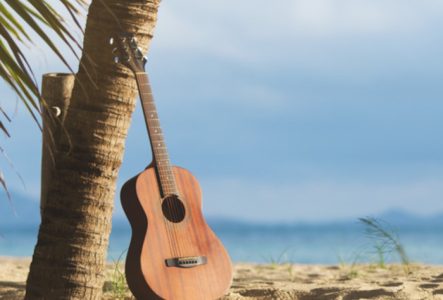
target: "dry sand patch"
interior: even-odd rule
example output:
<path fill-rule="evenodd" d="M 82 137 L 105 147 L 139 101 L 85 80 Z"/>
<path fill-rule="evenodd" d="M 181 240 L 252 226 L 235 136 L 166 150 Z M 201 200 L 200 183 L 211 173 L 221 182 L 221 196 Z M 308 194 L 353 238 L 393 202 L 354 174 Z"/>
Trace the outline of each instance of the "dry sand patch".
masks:
<path fill-rule="evenodd" d="M 408 272 L 400 265 L 389 265 L 383 269 L 372 265 L 340 266 L 308 265 L 276 265 L 236 264 L 233 284 L 229 293 L 223 300 L 275 299 L 306 300 L 340 300 L 363 299 L 393 299 L 412 300 L 443 299 L 443 266 L 436 266 L 416 264 L 412 265 Z M 30 262 L 30 258 L 14 258 L 2 257 L 0 261 L 0 299 L 23 299 L 27 274 Z M 105 285 L 105 299 L 117 299 L 117 295 L 113 287 L 115 278 L 115 265 L 110 264 L 107 269 L 107 281 Z M 130 294 L 126 292 L 126 297 L 119 299 L 131 299 Z"/>

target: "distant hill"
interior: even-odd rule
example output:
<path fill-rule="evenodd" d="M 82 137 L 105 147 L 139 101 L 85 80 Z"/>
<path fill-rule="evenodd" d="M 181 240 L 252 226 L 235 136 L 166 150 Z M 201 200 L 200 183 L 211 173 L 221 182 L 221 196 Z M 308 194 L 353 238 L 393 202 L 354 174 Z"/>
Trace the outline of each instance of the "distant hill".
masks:
<path fill-rule="evenodd" d="M 0 230 L 10 228 L 25 228 L 38 227 L 40 221 L 39 202 L 21 194 L 14 194 L 10 202 L 5 195 L 0 195 Z M 244 221 L 230 218 L 216 217 L 208 217 L 208 223 L 214 228 L 234 229 L 239 228 L 255 228 L 260 227 L 264 228 L 277 227 L 284 228 L 305 227 L 326 227 L 329 225 L 348 227 L 358 225 L 358 218 L 346 220 L 322 222 L 299 222 L 295 221 L 291 223 L 286 222 L 282 223 L 277 222 L 271 223 L 263 223 L 259 221 L 253 222 Z M 443 213 L 436 214 L 431 216 L 422 216 L 411 213 L 401 209 L 392 209 L 380 214 L 375 217 L 397 227 L 412 227 L 416 228 L 427 227 L 443 227 Z M 120 213 L 113 217 L 113 230 L 125 230 L 129 229 L 129 224 L 125 217 Z"/>
<path fill-rule="evenodd" d="M 227 218 L 217 217 L 215 218 L 208 218 L 208 222 L 212 227 L 217 228 L 234 229 L 239 227 L 243 228 L 254 227 L 273 228 L 277 227 L 282 228 L 294 228 L 301 227 L 305 228 L 310 227 L 316 228 L 321 227 L 325 228 L 332 225 L 343 227 L 354 227 L 359 225 L 358 217 L 352 219 L 332 221 L 306 222 L 275 222 L 271 223 L 249 222 Z M 443 228 L 443 213 L 440 213 L 429 216 L 423 216 L 414 214 L 401 209 L 392 209 L 377 215 L 360 216 L 363 217 L 372 217 L 382 221 L 382 222 L 396 227 L 407 228 Z"/>
<path fill-rule="evenodd" d="M 428 216 L 424 216 L 418 215 L 399 209 L 393 209 L 383 213 L 378 216 L 379 219 L 384 220 L 394 225 L 399 226 L 410 226 L 419 227 L 426 226 L 424 227 L 433 226 L 439 226 L 439 227 L 443 226 L 443 213 L 439 213 L 432 215 Z"/>

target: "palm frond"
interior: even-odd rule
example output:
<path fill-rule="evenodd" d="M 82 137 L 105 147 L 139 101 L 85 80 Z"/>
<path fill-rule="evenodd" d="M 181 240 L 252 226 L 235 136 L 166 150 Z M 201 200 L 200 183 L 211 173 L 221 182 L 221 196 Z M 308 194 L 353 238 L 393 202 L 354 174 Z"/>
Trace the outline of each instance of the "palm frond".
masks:
<path fill-rule="evenodd" d="M 2 0 L 0 4 L 0 77 L 18 96 L 37 125 L 41 128 L 40 121 L 41 109 L 43 101 L 31 65 L 22 49 L 30 44 L 43 43 L 73 72 L 72 68 L 59 48 L 57 41 L 67 46 L 78 59 L 78 53 L 81 49 L 80 43 L 73 35 L 68 23 L 51 5 L 48 0 Z M 84 10 L 87 4 L 85 0 L 57 0 L 65 8 L 77 27 L 82 28 L 77 18 L 80 12 Z M 0 130 L 9 136 L 6 124 L 0 120 Z M 9 117 L 1 107 L 0 109 L 1 114 L 7 122 L 11 121 Z M 0 183 L 7 192 L 6 183 L 2 174 L 0 178 Z"/>

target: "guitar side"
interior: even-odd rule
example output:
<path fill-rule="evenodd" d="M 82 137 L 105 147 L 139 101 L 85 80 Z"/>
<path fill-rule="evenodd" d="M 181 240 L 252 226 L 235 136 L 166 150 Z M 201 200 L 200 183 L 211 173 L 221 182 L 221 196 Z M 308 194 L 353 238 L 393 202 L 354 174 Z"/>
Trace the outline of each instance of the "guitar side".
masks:
<path fill-rule="evenodd" d="M 126 275 L 129 288 L 138 300 L 149 299 L 200 300 L 217 299 L 226 293 L 232 281 L 232 267 L 228 254 L 219 240 L 206 223 L 201 212 L 201 191 L 197 181 L 189 171 L 173 166 L 173 171 L 179 194 L 185 206 L 186 214 L 183 221 L 173 224 L 166 220 L 162 211 L 160 191 L 158 185 L 155 169 L 151 166 L 137 176 L 126 182 L 121 191 L 121 199 L 124 210 L 130 222 L 132 230 L 132 235 L 126 262 Z M 165 260 L 177 257 L 190 257 L 201 256 L 207 259 L 207 263 L 189 268 L 184 268 L 166 265 Z"/>

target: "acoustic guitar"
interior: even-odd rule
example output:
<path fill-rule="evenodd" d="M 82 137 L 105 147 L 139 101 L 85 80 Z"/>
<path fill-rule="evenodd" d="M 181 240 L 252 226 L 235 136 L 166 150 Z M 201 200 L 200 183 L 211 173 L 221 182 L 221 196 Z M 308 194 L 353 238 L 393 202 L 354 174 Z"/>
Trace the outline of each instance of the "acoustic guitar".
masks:
<path fill-rule="evenodd" d="M 226 293 L 232 283 L 232 267 L 230 259 L 222 244 L 207 224 L 201 211 L 201 191 L 198 181 L 189 171 L 171 165 L 153 98 L 148 76 L 145 70 L 146 59 L 137 45 L 135 38 L 127 33 L 110 39 L 111 44 L 116 46 L 113 51 L 116 55 L 115 61 L 124 65 L 132 70 L 136 78 L 152 151 L 153 159 L 150 165 L 142 172 L 125 183 L 121 191 L 121 203 L 132 227 L 132 236 L 128 251 L 125 268 L 127 282 L 131 291 L 137 299 L 167 299 L 200 300 L 217 299 Z"/>

